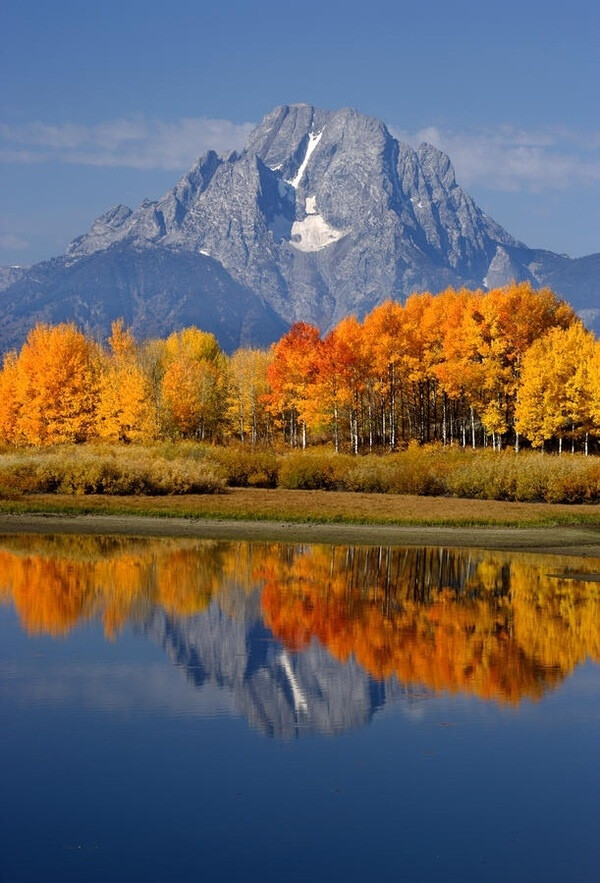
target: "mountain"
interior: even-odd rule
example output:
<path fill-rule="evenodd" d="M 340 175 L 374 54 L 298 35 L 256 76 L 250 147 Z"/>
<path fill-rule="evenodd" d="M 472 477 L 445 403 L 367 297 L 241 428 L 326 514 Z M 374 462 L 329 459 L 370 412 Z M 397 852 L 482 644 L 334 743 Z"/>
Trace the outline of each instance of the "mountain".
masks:
<path fill-rule="evenodd" d="M 214 332 L 227 350 L 242 344 L 267 344 L 296 319 L 314 322 L 324 331 L 350 312 L 362 316 L 385 298 L 403 299 L 415 290 L 439 291 L 448 286 L 495 287 L 514 279 L 552 288 L 580 310 L 589 325 L 599 327 L 600 253 L 577 259 L 525 246 L 487 216 L 458 184 L 449 157 L 425 142 L 416 149 L 395 139 L 381 121 L 349 109 L 328 112 L 303 104 L 275 108 L 252 133 L 244 151 L 221 156 L 209 150 L 161 200 L 144 202 L 134 210 L 119 204 L 95 221 L 89 232 L 73 240 L 65 255 L 27 269 L 3 291 L 1 347 L 19 344 L 32 323 L 73 318 L 95 334 L 105 334 L 112 319 L 123 314 L 138 336 L 163 335 L 190 322 Z"/>

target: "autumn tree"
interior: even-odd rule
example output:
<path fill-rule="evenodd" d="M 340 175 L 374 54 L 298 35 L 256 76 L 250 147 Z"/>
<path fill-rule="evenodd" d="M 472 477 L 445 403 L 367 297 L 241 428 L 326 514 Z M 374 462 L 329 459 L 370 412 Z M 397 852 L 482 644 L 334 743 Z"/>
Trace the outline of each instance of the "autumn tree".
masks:
<path fill-rule="evenodd" d="M 139 364 L 137 345 L 130 330 L 125 328 L 123 319 L 113 322 L 109 343 L 112 353 L 103 358 L 99 390 L 99 398 L 96 415 L 95 426 L 98 437 L 108 441 L 135 442 L 143 442 L 155 437 L 157 430 L 157 417 L 150 379 Z"/>
<path fill-rule="evenodd" d="M 339 450 L 342 437 L 347 435 L 352 451 L 357 454 L 363 425 L 362 416 L 364 391 L 369 369 L 364 346 L 364 329 L 353 315 L 344 319 L 321 341 L 315 346 L 311 363 L 311 379 L 307 387 L 305 412 L 308 425 L 332 431 L 335 449 Z"/>
<path fill-rule="evenodd" d="M 315 374 L 315 355 L 319 345 L 320 337 L 318 328 L 306 323 L 298 322 L 272 347 L 271 358 L 267 373 L 270 390 L 267 401 L 271 413 L 280 419 L 288 438 L 290 446 L 297 447 L 300 435 L 302 447 L 306 447 L 307 439 L 307 404 L 309 400 L 309 389 Z"/>
<path fill-rule="evenodd" d="M 398 405 L 401 409 L 403 389 L 402 365 L 403 345 L 403 309 L 402 304 L 389 300 L 372 310 L 366 317 L 363 324 L 364 330 L 365 347 L 373 375 L 372 389 L 377 396 L 378 410 L 377 420 L 378 432 L 382 444 L 394 451 L 397 441 L 398 417 Z"/>
<path fill-rule="evenodd" d="M 482 297 L 477 313 L 478 334 L 477 351 L 481 367 L 481 385 L 473 403 L 488 434 L 492 435 L 494 442 L 513 427 L 515 406 L 523 358 L 533 342 L 552 328 L 566 328 L 576 320 L 572 309 L 548 289 L 534 290 L 529 283 L 514 283 L 503 288 L 491 290 Z"/>
<path fill-rule="evenodd" d="M 588 369 L 588 383 L 590 402 L 590 414 L 593 422 L 593 426 L 595 433 L 600 435 L 600 340 L 596 340 L 594 351 Z"/>
<path fill-rule="evenodd" d="M 562 448 L 562 439 L 569 434 L 573 438 L 589 431 L 593 423 L 594 401 L 590 368 L 593 364 L 597 345 L 594 336 L 578 321 L 566 329 L 556 328 L 533 343 L 524 357 L 516 411 L 516 424 L 518 431 L 527 437 L 534 447 L 543 447 L 545 441 L 555 438 L 559 439 L 559 452 Z"/>
<path fill-rule="evenodd" d="M 92 434 L 98 395 L 99 369 L 99 348 L 76 328 L 74 324 L 63 324 L 55 326 L 40 324 L 31 330 L 18 357 L 7 366 L 14 387 L 14 441 L 37 445 L 84 441 Z"/>
<path fill-rule="evenodd" d="M 0 439 L 5 442 L 12 443 L 16 441 L 16 430 L 19 411 L 19 405 L 17 397 L 17 356 L 15 352 L 10 352 L 5 355 L 2 369 L 0 373 Z"/>
<path fill-rule="evenodd" d="M 253 349 L 238 349 L 229 360 L 228 369 L 227 414 L 233 429 L 243 443 L 249 438 L 252 446 L 256 445 L 259 439 L 267 439 L 269 432 L 269 417 L 265 402 L 269 391 L 267 374 L 271 358 L 270 352 Z"/>
<path fill-rule="evenodd" d="M 165 343 L 163 354 L 163 373 L 161 381 L 161 397 L 163 428 L 168 432 L 184 437 L 213 438 L 224 420 L 226 393 L 226 358 L 213 334 L 191 327 L 169 335 Z"/>

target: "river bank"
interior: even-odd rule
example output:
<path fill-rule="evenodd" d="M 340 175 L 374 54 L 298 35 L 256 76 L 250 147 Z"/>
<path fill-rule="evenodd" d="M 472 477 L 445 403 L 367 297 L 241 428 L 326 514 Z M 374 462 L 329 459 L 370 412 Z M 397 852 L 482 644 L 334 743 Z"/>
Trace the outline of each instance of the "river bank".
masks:
<path fill-rule="evenodd" d="M 221 496 L 131 497 L 36 495 L 0 502 L 0 533 L 44 533 L 119 534 L 180 537 L 377 545 L 447 545 L 476 548 L 541 552 L 549 554 L 600 557 L 600 509 L 593 504 L 576 506 L 397 495 L 250 489 L 235 489 Z"/>

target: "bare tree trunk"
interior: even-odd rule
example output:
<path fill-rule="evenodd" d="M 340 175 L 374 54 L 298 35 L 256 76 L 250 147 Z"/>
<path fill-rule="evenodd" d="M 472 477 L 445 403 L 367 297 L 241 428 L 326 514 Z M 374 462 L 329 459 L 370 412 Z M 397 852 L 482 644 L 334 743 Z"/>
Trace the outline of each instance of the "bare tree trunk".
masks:
<path fill-rule="evenodd" d="M 335 449 L 336 453 L 339 453 L 339 435 L 338 412 L 337 401 L 334 406 L 334 439 Z"/>
<path fill-rule="evenodd" d="M 447 408 L 447 399 L 446 394 L 444 391 L 442 402 L 442 432 L 443 446 L 445 447 L 447 444 L 447 416 L 446 412 Z"/>

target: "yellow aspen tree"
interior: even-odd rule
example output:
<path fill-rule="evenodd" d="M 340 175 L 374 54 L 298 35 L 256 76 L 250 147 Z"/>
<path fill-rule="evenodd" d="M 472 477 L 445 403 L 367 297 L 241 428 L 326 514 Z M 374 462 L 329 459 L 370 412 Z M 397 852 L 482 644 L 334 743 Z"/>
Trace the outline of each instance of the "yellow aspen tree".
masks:
<path fill-rule="evenodd" d="M 544 442 L 557 437 L 561 451 L 563 438 L 568 435 L 575 436 L 589 431 L 592 418 L 587 368 L 593 360 L 596 343 L 594 337 L 579 321 L 565 329 L 555 328 L 533 343 L 523 359 L 516 409 L 516 429 L 528 438 L 534 447 L 543 447 Z"/>
<path fill-rule="evenodd" d="M 600 435 L 600 339 L 595 343 L 593 355 L 590 362 L 588 374 L 588 384 L 590 403 L 590 413 L 593 423 L 593 429 L 596 434 Z"/>
<path fill-rule="evenodd" d="M 572 308 L 548 289 L 534 290 L 529 283 L 513 283 L 503 288 L 491 290 L 484 295 L 481 301 L 481 318 L 478 352 L 482 365 L 483 376 L 482 397 L 478 408 L 481 419 L 488 433 L 495 438 L 507 432 L 514 425 L 514 411 L 522 361 L 531 344 L 552 328 L 566 329 L 577 320 Z"/>
<path fill-rule="evenodd" d="M 0 441 L 7 443 L 14 443 L 16 439 L 16 430 L 19 407 L 16 391 L 17 371 L 17 356 L 15 352 L 9 352 L 4 358 L 3 368 L 0 372 Z"/>
<path fill-rule="evenodd" d="M 85 441 L 93 430 L 98 395 L 99 351 L 97 345 L 82 334 L 73 323 L 54 326 L 39 324 L 29 334 L 16 362 L 16 395 L 19 407 L 15 430 L 17 441 L 35 445 Z"/>
<path fill-rule="evenodd" d="M 214 437 L 224 420 L 227 379 L 227 361 L 214 335 L 192 327 L 170 335 L 164 346 L 164 372 L 161 383 L 161 408 L 165 429 L 172 434 L 203 439 Z"/>
<path fill-rule="evenodd" d="M 402 398 L 405 380 L 402 374 L 404 344 L 403 333 L 403 306 L 396 302 L 389 300 L 373 309 L 365 318 L 363 325 L 364 329 L 365 349 L 368 353 L 373 372 L 376 378 L 375 387 L 379 401 L 378 428 L 382 444 L 394 450 L 397 443 L 398 417 L 398 404 Z"/>
<path fill-rule="evenodd" d="M 111 354 L 103 359 L 99 390 L 99 398 L 96 415 L 95 428 L 99 438 L 109 441 L 132 442 L 142 442 L 150 440 L 157 435 L 157 417 L 150 379 L 145 373 L 139 363 L 136 343 L 130 330 L 126 329 L 123 320 L 119 319 L 112 324 L 112 331 L 109 341 Z"/>
<path fill-rule="evenodd" d="M 253 448 L 260 438 L 266 438 L 268 434 L 268 414 L 266 409 L 265 400 L 269 390 L 267 372 L 271 359 L 271 354 L 267 351 L 243 348 L 236 351 L 228 362 L 227 415 L 234 433 L 244 442 L 249 438 Z"/>

